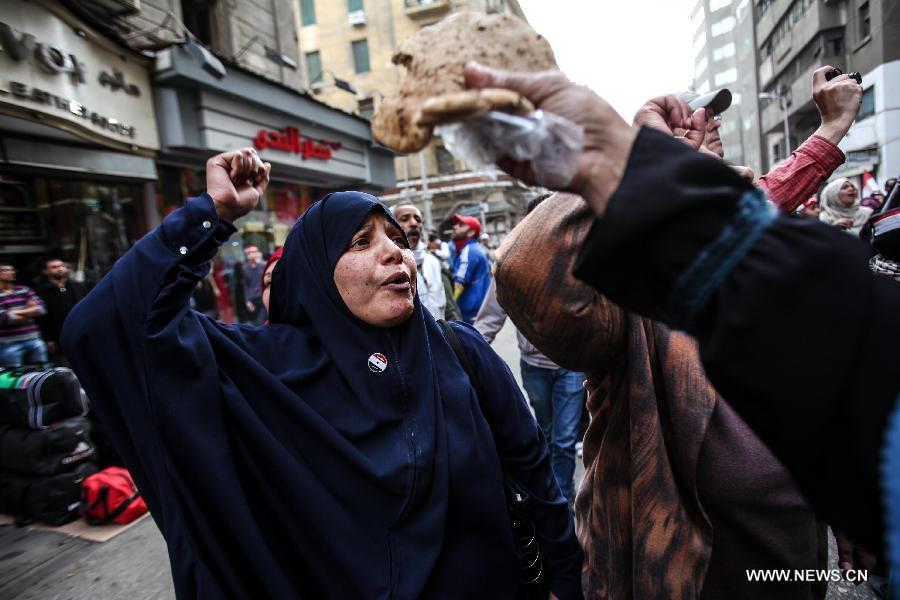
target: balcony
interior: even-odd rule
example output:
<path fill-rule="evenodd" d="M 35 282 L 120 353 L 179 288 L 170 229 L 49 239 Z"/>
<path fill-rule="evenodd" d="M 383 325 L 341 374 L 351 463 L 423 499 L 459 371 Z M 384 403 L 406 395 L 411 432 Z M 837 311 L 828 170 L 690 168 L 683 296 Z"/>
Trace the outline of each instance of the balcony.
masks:
<path fill-rule="evenodd" d="M 448 0 L 404 0 L 405 9 L 407 16 L 414 19 L 434 17 L 449 12 L 450 5 Z"/>

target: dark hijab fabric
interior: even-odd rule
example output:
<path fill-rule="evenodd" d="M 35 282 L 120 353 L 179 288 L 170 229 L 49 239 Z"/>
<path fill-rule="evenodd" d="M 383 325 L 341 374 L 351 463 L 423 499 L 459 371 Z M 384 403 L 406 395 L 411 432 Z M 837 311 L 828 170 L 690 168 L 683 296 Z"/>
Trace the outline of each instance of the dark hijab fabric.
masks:
<path fill-rule="evenodd" d="M 104 421 L 118 436 L 117 442 L 168 542 L 178 597 L 321 597 L 326 598 L 515 597 L 518 568 L 494 439 L 465 375 L 434 321 L 416 300 L 412 318 L 391 330 L 373 327 L 354 317 L 341 299 L 333 279 L 334 266 L 368 213 L 379 210 L 393 220 L 381 202 L 365 193 L 345 192 L 330 194 L 310 208 L 293 227 L 274 273 L 269 327 L 225 325 L 188 310 L 181 296 L 202 267 L 185 267 L 153 300 L 146 318 L 130 319 L 128 310 L 145 278 L 128 270 L 129 262 L 154 260 L 152 233 L 110 275 L 93 303 L 88 302 L 67 331 L 68 345 L 86 350 L 76 368 Z M 116 325 L 88 331 L 88 325 L 100 310 L 118 310 Z M 370 369 L 369 358 L 375 353 L 383 355 L 386 369 Z"/>

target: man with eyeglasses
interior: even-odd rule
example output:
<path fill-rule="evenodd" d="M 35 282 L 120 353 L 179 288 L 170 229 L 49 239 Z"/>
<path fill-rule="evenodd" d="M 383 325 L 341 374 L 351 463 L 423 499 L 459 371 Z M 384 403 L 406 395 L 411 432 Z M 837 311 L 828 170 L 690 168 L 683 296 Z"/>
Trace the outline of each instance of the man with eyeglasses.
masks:
<path fill-rule="evenodd" d="M 9 264 L 0 264 L 0 367 L 23 365 L 42 365 L 48 362 L 47 348 L 41 336 L 39 327 L 35 320 L 46 313 L 44 304 L 40 297 L 29 287 L 15 284 L 16 268 Z"/>

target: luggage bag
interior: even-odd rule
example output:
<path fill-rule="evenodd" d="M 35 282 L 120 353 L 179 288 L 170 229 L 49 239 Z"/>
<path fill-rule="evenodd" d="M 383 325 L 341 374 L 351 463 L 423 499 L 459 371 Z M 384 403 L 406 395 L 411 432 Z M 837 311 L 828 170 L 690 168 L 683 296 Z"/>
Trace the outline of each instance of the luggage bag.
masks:
<path fill-rule="evenodd" d="M 87 460 L 96 460 L 96 449 L 91 436 L 91 424 L 87 417 L 75 417 L 55 423 L 46 429 L 37 430 L 0 424 L 0 471 L 11 472 L 35 476 L 49 476 L 65 471 L 70 471 L 78 464 Z"/>
<path fill-rule="evenodd" d="M 81 482 L 98 471 L 93 462 L 85 462 L 76 466 L 72 471 L 60 473 L 49 477 L 33 477 L 5 472 L 0 474 L 0 512 L 15 516 L 19 526 L 35 520 L 54 526 L 65 524 L 77 518 L 80 514 L 81 496 Z"/>
<path fill-rule="evenodd" d="M 0 372 L 0 424 L 37 429 L 45 429 L 52 423 L 77 416 L 85 416 L 89 410 L 86 396 L 73 371 L 67 368 L 53 368 L 45 370 L 29 371 L 25 368 L 2 368 Z"/>

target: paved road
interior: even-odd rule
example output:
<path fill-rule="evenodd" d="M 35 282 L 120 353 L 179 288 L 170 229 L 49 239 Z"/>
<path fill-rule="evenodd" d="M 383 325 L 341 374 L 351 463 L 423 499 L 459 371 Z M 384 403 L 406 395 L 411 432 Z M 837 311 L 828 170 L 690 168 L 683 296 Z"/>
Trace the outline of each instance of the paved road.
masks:
<path fill-rule="evenodd" d="M 0 600 L 172 600 L 174 596 L 165 544 L 152 519 L 146 519 L 110 541 L 101 544 L 70 538 L 54 533 L 18 529 L 13 526 L 0 526 Z M 495 339 L 494 348 L 507 363 L 520 384 L 519 358 L 514 329 L 508 324 Z M 827 600 L 862 600 L 875 598 L 864 584 L 858 587 L 843 583 L 830 584 Z M 835 550 L 832 539 L 831 550 L 833 568 Z M 576 474 L 579 479 L 584 470 L 580 468 Z"/>

